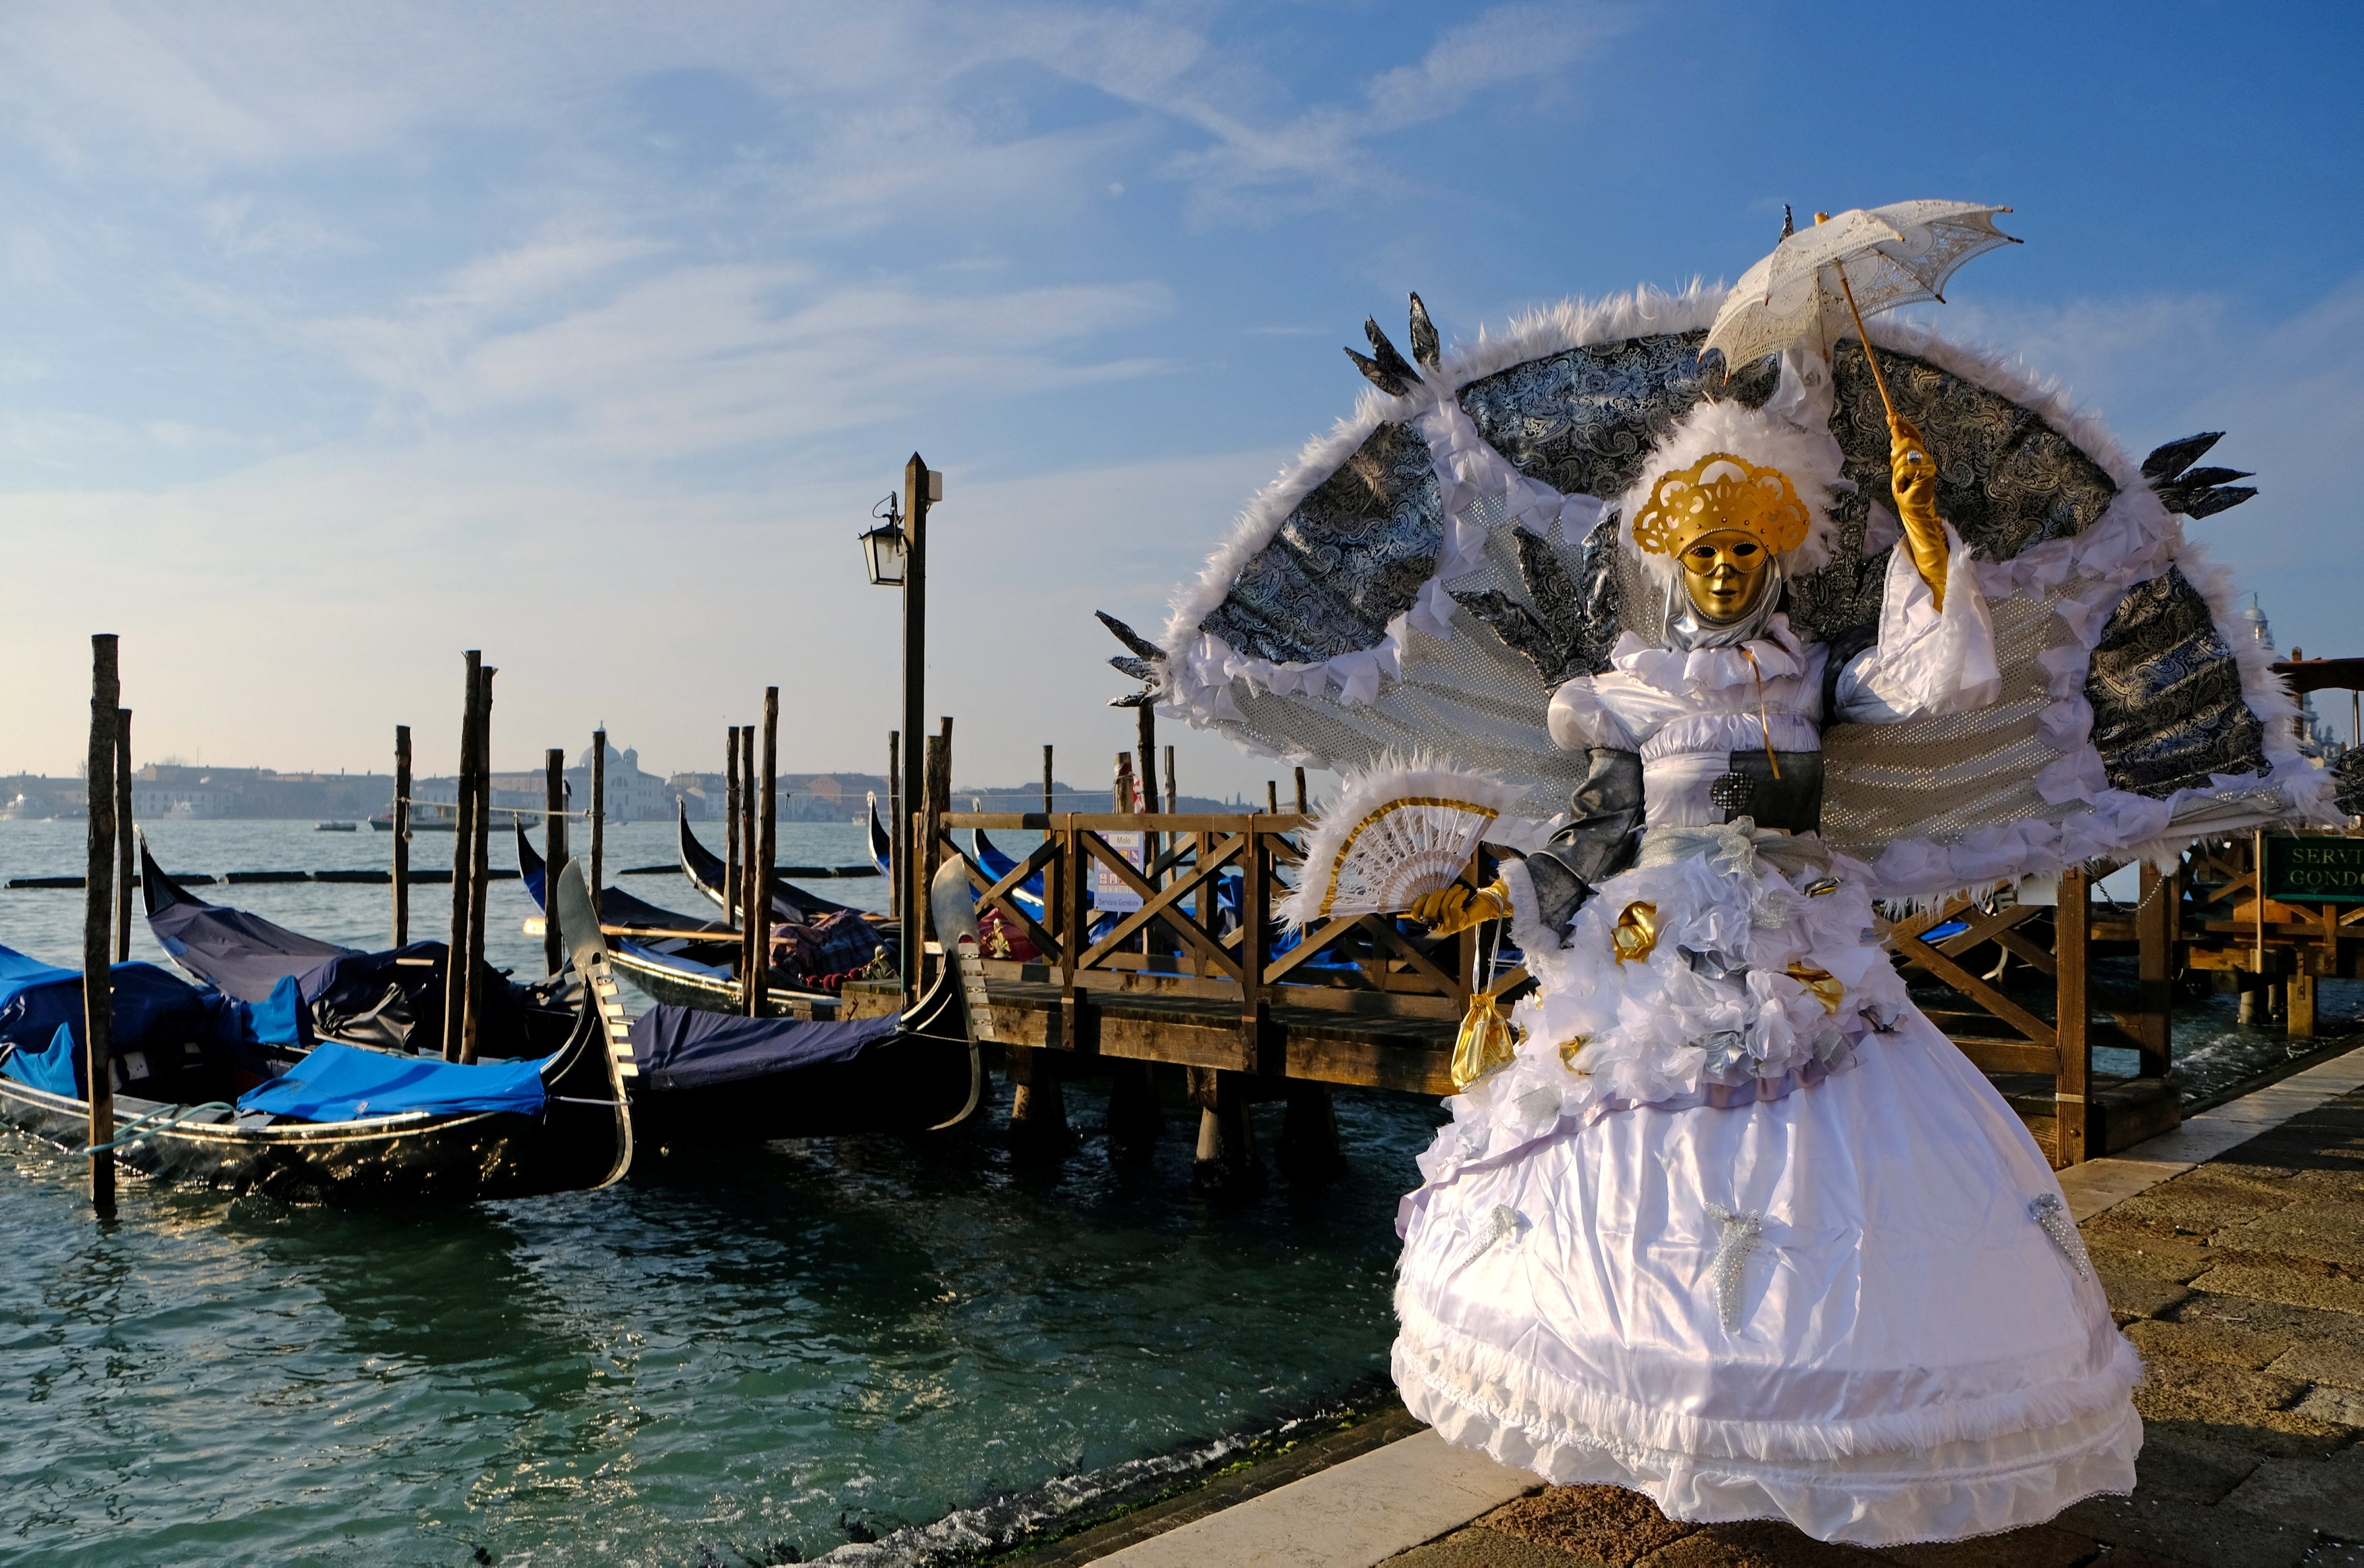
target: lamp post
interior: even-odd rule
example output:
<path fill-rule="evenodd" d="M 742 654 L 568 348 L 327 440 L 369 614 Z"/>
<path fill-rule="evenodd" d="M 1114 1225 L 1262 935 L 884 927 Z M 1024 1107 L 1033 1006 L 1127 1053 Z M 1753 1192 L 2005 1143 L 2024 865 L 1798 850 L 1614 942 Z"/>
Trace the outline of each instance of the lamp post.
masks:
<path fill-rule="evenodd" d="M 918 879 L 925 856 L 907 818 L 920 808 L 923 790 L 926 524 L 930 506 L 942 498 L 942 475 L 929 469 L 916 451 L 906 464 L 901 509 L 891 493 L 872 515 L 884 521 L 860 536 L 872 584 L 902 589 L 904 619 L 901 787 L 904 821 L 894 824 L 891 837 L 898 847 L 893 866 L 902 895 L 900 964 L 904 1006 L 916 1003 L 922 969 L 926 891 Z"/>

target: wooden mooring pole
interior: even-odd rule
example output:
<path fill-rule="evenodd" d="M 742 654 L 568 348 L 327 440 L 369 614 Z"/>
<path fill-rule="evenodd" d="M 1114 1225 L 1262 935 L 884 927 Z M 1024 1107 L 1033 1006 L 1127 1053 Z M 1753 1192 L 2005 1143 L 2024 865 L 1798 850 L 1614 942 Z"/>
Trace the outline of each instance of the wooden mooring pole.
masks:
<path fill-rule="evenodd" d="M 1047 817 L 1054 811 L 1054 746 L 1047 743 L 1043 747 L 1043 811 Z"/>
<path fill-rule="evenodd" d="M 442 1034 L 442 1054 L 447 1061 L 459 1061 L 470 983 L 467 962 L 469 948 L 469 906 L 474 885 L 473 871 L 474 752 L 477 710 L 481 696 L 482 651 L 464 652 L 465 683 L 459 769 L 456 776 L 452 916 L 447 958 L 447 979 Z"/>
<path fill-rule="evenodd" d="M 888 768 L 886 775 L 889 800 L 886 825 L 889 845 L 889 858 L 886 869 L 890 897 L 889 917 L 899 924 L 902 906 L 902 872 L 905 862 L 901 833 L 900 748 L 900 731 L 890 731 Z"/>
<path fill-rule="evenodd" d="M 755 795 L 757 787 L 754 762 L 755 726 L 741 727 L 741 835 L 742 852 L 739 886 L 740 921 L 740 974 L 742 990 L 741 1012 L 747 1012 L 747 988 L 761 983 L 756 965 L 755 931 Z"/>
<path fill-rule="evenodd" d="M 466 960 L 465 1007 L 458 1060 L 470 1064 L 478 1060 L 485 1005 L 483 979 L 489 873 L 489 837 L 491 783 L 489 728 L 495 667 L 487 665 L 481 668 L 476 709 L 474 818 L 463 830 L 474 839 L 471 860 L 472 886 Z"/>
<path fill-rule="evenodd" d="M 116 938 L 116 962 L 130 962 L 135 877 L 135 832 L 132 807 L 132 777 L 130 759 L 130 727 L 133 710 L 118 707 L 117 716 L 115 783 L 117 859 L 117 874 L 115 892 Z"/>
<path fill-rule="evenodd" d="M 87 759 L 87 836 L 84 973 L 89 1148 L 98 1150 L 114 1140 L 111 969 L 109 962 L 109 929 L 113 913 L 113 871 L 117 852 L 115 774 L 119 688 L 117 637 L 112 633 L 93 637 L 94 666 L 91 726 Z M 91 1198 L 100 1217 L 112 1217 L 117 1205 L 114 1158 L 110 1150 L 91 1154 Z"/>
<path fill-rule="evenodd" d="M 753 962 L 749 984 L 745 987 L 748 1017 L 767 1016 L 770 942 L 772 925 L 772 891 L 776 863 L 777 756 L 778 687 L 766 687 L 764 706 L 763 752 L 757 842 L 753 855 L 757 868 L 748 921 L 753 936 Z"/>
<path fill-rule="evenodd" d="M 559 973 L 567 957 L 560 924 L 554 913 L 556 882 L 565 859 L 565 771 L 563 748 L 550 748 L 545 750 L 544 886 L 544 954 L 546 973 L 553 976 Z"/>
<path fill-rule="evenodd" d="M 742 903 L 740 887 L 742 860 L 740 838 L 742 806 L 742 784 L 740 773 L 740 726 L 731 726 L 727 728 L 726 805 L 726 872 L 723 887 L 725 925 L 737 929 Z"/>
<path fill-rule="evenodd" d="M 394 802 L 392 807 L 392 943 L 396 949 L 407 944 L 409 920 L 408 864 L 411 830 L 411 804 L 412 747 L 410 728 L 407 725 L 396 726 Z"/>
<path fill-rule="evenodd" d="M 589 893 L 595 914 L 600 910 L 604 867 L 605 764 L 608 749 L 608 736 L 603 725 L 593 735 L 589 836 Z"/>

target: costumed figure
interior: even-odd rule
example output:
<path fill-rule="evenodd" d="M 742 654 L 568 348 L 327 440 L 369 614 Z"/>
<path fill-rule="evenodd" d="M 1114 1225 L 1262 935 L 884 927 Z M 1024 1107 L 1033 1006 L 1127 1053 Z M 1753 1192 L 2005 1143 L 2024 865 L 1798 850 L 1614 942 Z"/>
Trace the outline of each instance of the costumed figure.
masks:
<path fill-rule="evenodd" d="M 2291 706 L 2179 523 L 2246 499 L 2231 471 L 2191 468 L 2213 436 L 2173 443 L 2136 468 L 2098 427 L 2008 365 L 1917 330 L 1887 325 L 1873 361 L 1855 306 L 1931 296 L 1966 256 L 2002 242 L 1989 206 L 1915 202 L 1842 217 L 1786 241 L 1734 291 L 1566 306 L 1448 358 L 1415 295 L 1410 363 L 1370 325 L 1376 358 L 1355 356 L 1381 394 L 1258 498 L 1161 639 L 1120 665 L 1149 680 L 1165 711 L 1348 776 L 1309 840 L 1292 917 L 1409 914 L 1441 932 L 1504 920 L 1538 987 L 1489 1029 L 1482 974 L 1450 1112 L 1404 1205 L 1394 1373 L 1409 1407 L 1446 1436 L 1556 1482 L 1627 1485 L 1682 1520 L 1786 1518 L 1816 1538 L 1873 1545 L 2006 1531 L 2134 1484 L 2139 1358 L 2115 1329 L 2045 1154 L 1994 1087 L 1913 1005 L 1880 941 L 1882 910 L 2097 860 L 2163 855 L 2198 835 L 2327 814 L 2326 778 L 2289 740 Z M 1501 867 L 1483 890 L 1452 879 L 1482 840 Z"/>

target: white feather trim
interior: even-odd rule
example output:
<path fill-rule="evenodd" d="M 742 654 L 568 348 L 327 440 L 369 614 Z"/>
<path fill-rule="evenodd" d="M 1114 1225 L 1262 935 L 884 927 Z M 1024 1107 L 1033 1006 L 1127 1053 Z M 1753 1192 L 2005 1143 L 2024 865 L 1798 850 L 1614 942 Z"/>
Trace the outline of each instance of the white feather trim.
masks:
<path fill-rule="evenodd" d="M 1295 891 L 1275 909 L 1292 929 L 1300 929 L 1322 916 L 1344 854 L 1369 855 L 1377 846 L 1361 830 L 1384 809 L 1406 801 L 1444 801 L 1468 807 L 1469 820 L 1450 867 L 1408 889 L 1407 898 L 1447 885 L 1495 823 L 1508 820 L 1522 834 L 1533 831 L 1528 819 L 1506 817 L 1523 797 L 1524 788 L 1490 776 L 1441 766 L 1432 758 L 1422 756 L 1409 760 L 1388 759 L 1370 770 L 1344 776 L 1336 794 L 1316 817 Z M 1381 912 L 1340 906 L 1333 914 Z"/>

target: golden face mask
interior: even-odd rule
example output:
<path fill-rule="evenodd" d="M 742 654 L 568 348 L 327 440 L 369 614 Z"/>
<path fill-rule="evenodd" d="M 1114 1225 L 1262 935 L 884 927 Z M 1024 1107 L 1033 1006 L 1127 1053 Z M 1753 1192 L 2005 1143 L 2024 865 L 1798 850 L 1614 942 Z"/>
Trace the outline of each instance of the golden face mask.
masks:
<path fill-rule="evenodd" d="M 1694 537 L 1677 559 L 1684 573 L 1686 590 L 1694 607 L 1712 622 L 1729 623 L 1742 619 L 1754 608 L 1770 579 L 1771 554 L 1753 534 L 1738 529 L 1723 529 Z"/>
<path fill-rule="evenodd" d="M 1694 602 L 1703 610 L 1722 614 L 1697 597 L 1696 578 L 1719 570 L 1714 561 L 1704 558 L 1695 564 L 1691 552 L 1695 544 L 1705 543 L 1731 550 L 1730 569 L 1738 571 L 1745 559 L 1756 559 L 1755 576 L 1758 582 L 1770 560 L 1806 542 L 1812 516 L 1787 474 L 1727 452 L 1713 452 L 1683 470 L 1664 474 L 1653 485 L 1649 499 L 1634 517 L 1631 534 L 1635 547 L 1645 552 L 1672 556 L 1694 577 Z M 1758 547 L 1752 557 L 1744 557 L 1735 547 L 1716 543 L 1731 533 L 1745 536 Z M 1750 606 L 1743 601 L 1739 614 Z"/>

